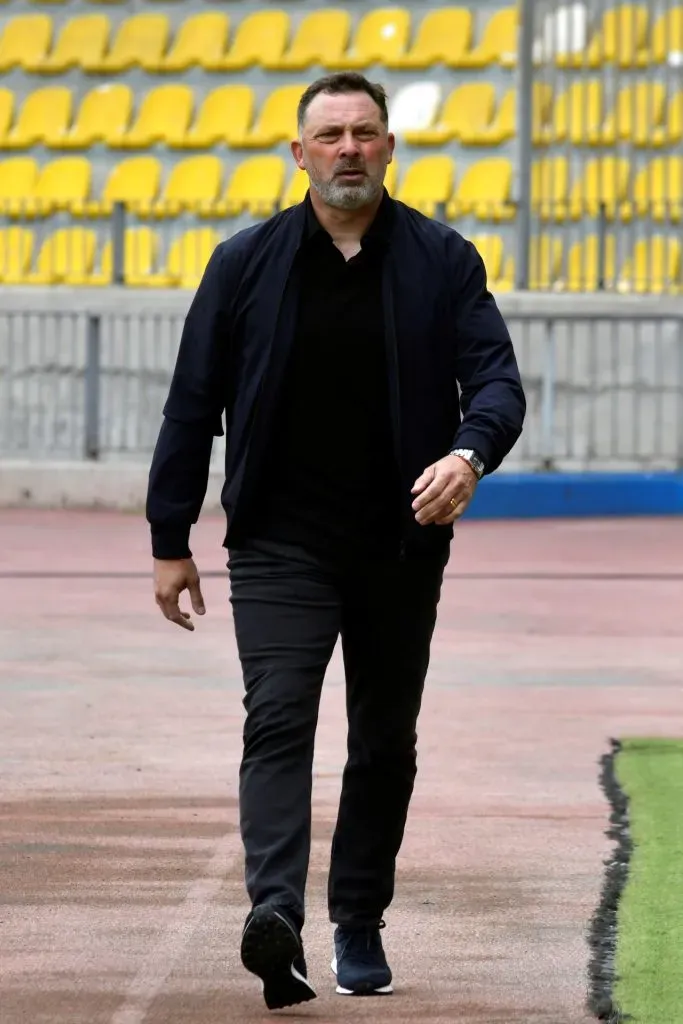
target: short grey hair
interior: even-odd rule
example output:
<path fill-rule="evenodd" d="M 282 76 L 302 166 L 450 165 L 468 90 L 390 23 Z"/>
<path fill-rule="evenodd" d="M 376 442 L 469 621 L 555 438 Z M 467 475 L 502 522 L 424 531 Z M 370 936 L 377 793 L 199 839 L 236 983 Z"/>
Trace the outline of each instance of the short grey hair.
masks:
<path fill-rule="evenodd" d="M 382 123 L 388 127 L 388 121 L 387 92 L 381 84 L 371 82 L 361 74 L 357 72 L 337 72 L 318 79 L 309 85 L 301 97 L 298 105 L 297 116 L 297 122 L 299 133 L 303 128 L 307 110 L 314 98 L 321 93 L 326 93 L 331 95 L 364 92 L 371 97 L 379 109 Z"/>

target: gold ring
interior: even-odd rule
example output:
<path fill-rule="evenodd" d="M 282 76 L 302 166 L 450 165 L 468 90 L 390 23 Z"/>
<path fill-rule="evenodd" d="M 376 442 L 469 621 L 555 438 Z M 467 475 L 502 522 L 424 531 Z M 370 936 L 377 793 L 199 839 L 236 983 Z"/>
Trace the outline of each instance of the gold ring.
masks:
<path fill-rule="evenodd" d="M 455 498 L 451 498 L 449 503 L 454 510 L 456 508 L 458 503 L 457 502 Z"/>

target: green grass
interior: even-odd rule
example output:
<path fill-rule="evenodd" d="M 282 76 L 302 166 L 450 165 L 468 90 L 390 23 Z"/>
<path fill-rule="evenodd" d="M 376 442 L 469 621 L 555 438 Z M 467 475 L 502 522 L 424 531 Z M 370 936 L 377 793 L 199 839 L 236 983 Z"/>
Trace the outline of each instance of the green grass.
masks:
<path fill-rule="evenodd" d="M 633 846 L 627 882 L 619 902 L 615 972 L 614 1001 L 622 1013 L 631 1016 L 636 1024 L 683 1024 L 683 740 L 624 740 L 615 762 L 617 780 L 629 799 L 629 820 Z"/>

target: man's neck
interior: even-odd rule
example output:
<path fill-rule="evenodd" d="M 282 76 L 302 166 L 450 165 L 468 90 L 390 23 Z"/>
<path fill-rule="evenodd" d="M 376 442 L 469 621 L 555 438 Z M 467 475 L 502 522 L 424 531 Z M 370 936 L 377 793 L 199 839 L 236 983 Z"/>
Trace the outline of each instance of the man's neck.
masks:
<path fill-rule="evenodd" d="M 324 203 L 318 194 L 311 187 L 310 197 L 317 219 L 336 244 L 343 245 L 360 241 L 375 217 L 382 200 L 382 194 L 369 205 L 356 210 L 344 210 L 332 207 Z"/>

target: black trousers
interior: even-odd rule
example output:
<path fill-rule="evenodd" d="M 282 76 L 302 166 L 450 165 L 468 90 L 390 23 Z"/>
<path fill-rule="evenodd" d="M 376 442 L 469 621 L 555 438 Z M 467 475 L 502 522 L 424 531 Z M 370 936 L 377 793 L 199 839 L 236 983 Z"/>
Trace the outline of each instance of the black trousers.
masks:
<path fill-rule="evenodd" d="M 328 891 L 329 920 L 345 925 L 378 923 L 394 895 L 395 861 L 401 845 L 416 774 L 416 728 L 448 550 L 435 555 L 331 564 L 308 552 L 273 542 L 253 542 L 229 553 L 228 561 L 235 632 L 244 679 L 246 715 L 240 777 L 240 828 L 245 851 L 245 882 L 251 904 L 280 904 L 303 928 L 305 889 L 310 855 L 312 766 L 319 705 L 324 675 L 340 635 L 345 666 L 348 727 L 348 759 L 343 774 L 341 799 L 332 846 Z"/>

